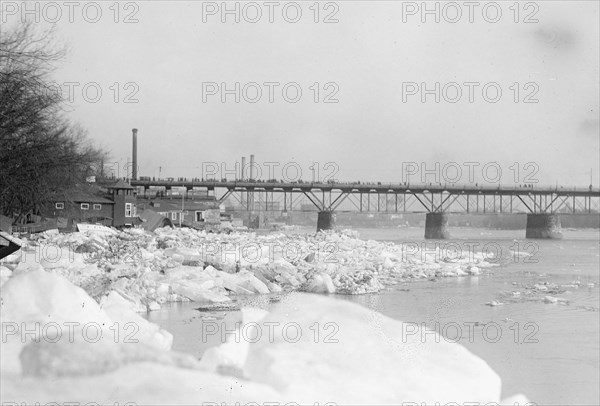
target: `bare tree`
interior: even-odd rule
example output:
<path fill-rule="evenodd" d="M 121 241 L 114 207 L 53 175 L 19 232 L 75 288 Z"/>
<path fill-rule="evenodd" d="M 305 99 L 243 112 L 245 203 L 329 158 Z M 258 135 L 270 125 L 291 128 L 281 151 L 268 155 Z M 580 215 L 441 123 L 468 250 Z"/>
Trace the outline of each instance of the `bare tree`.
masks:
<path fill-rule="evenodd" d="M 37 211 L 47 200 L 51 194 L 64 192 L 85 181 L 86 177 L 93 174 L 95 165 L 103 158 L 103 152 L 90 144 L 83 129 L 70 123 L 64 118 L 61 93 L 52 86 L 50 78 L 54 63 L 64 57 L 64 50 L 56 50 L 52 45 L 52 32 L 36 35 L 28 23 L 0 36 L 0 214 L 21 217 Z"/>

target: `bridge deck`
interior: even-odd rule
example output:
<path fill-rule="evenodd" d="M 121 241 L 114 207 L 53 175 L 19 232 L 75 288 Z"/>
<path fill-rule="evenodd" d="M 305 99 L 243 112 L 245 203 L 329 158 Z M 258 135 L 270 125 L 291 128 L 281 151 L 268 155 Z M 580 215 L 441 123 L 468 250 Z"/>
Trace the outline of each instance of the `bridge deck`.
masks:
<path fill-rule="evenodd" d="M 131 180 L 130 184 L 135 187 L 164 187 L 168 189 L 175 187 L 184 187 L 188 189 L 197 188 L 206 188 L 211 191 L 217 188 L 224 188 L 232 190 L 305 191 L 315 190 L 330 191 L 336 190 L 347 193 L 397 193 L 401 194 L 422 193 L 435 193 L 496 195 L 543 195 L 600 197 L 600 188 L 542 186 L 526 187 L 511 185 L 505 185 L 493 186 L 483 185 L 429 184 L 412 184 L 376 183 L 336 183 L 306 182 L 302 183 L 233 181 L 203 181 Z"/>

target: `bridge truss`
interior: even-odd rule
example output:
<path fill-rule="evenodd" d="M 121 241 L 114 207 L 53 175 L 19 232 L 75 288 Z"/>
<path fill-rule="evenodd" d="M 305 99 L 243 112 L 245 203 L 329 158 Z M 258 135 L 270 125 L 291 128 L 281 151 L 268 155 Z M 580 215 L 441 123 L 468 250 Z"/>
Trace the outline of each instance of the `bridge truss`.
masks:
<path fill-rule="evenodd" d="M 597 213 L 600 209 L 600 189 L 553 187 L 537 187 L 533 188 L 509 186 L 435 185 L 374 184 L 346 183 L 292 183 L 229 181 L 225 182 L 207 181 L 185 182 L 132 180 L 131 185 L 141 189 L 145 195 L 151 187 L 164 189 L 168 192 L 176 188 L 183 188 L 187 194 L 194 190 L 199 190 L 221 202 L 229 202 L 246 211 L 307 211 L 308 202 L 318 211 L 339 211 L 374 213 L 424 213 L 447 212 L 474 213 Z"/>

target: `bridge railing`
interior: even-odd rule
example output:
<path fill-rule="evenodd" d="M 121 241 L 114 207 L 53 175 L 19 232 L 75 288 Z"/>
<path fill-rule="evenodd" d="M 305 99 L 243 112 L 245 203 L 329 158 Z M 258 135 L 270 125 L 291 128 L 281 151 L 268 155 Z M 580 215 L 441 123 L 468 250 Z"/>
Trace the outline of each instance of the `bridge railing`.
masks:
<path fill-rule="evenodd" d="M 345 189 L 365 189 L 369 188 L 376 189 L 403 189 L 430 190 L 436 191 L 445 190 L 451 191 L 464 190 L 492 191 L 496 190 L 520 192 L 521 193 L 529 191 L 536 192 L 590 192 L 594 194 L 600 194 L 600 188 L 593 188 L 581 186 L 571 186 L 532 184 L 519 185 L 511 184 L 498 184 L 460 183 L 423 183 L 401 182 L 396 183 L 378 182 L 305 182 L 301 181 L 297 182 L 234 180 L 169 180 L 159 179 L 161 180 L 140 180 L 130 181 L 135 185 L 143 186 L 200 187 L 258 187 L 263 186 L 287 188 Z"/>

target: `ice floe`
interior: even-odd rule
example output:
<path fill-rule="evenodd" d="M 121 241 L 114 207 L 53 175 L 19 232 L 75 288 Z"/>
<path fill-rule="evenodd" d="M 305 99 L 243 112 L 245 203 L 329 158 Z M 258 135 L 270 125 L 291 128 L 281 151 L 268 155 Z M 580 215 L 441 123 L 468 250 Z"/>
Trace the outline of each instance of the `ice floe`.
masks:
<path fill-rule="evenodd" d="M 350 302 L 316 294 L 290 293 L 270 310 L 242 309 L 242 320 L 234 337 L 207 351 L 202 360 L 169 350 L 172 338 L 169 333 L 140 318 L 120 292 L 111 291 L 98 303 L 82 289 L 55 272 L 32 270 L 14 275 L 3 285 L 1 314 L 3 325 L 1 385 L 3 402 L 29 403 L 70 402 L 106 404 L 223 404 L 314 403 L 359 404 L 456 403 L 477 402 L 481 404 L 500 403 L 501 380 L 485 362 L 460 345 L 442 340 L 421 340 L 421 334 L 408 333 L 405 324 Z M 129 338 L 121 328 L 128 323 L 137 327 Z M 103 334 L 98 338 L 97 332 L 84 332 L 88 325 L 99 326 Z M 66 333 L 66 325 L 74 325 L 73 340 Z M 64 330 L 59 338 L 56 333 L 56 325 Z M 521 395 L 508 401 L 526 401 Z M 17 330 L 5 331 L 5 326 L 15 326 Z M 116 325 L 120 326 L 118 336 L 114 330 Z"/>
<path fill-rule="evenodd" d="M 23 241 L 22 253 L 12 255 L 3 262 L 0 275 L 3 284 L 12 270 L 15 274 L 43 269 L 64 276 L 99 301 L 111 291 L 116 291 L 138 311 L 156 310 L 164 303 L 189 300 L 208 303 L 224 303 L 230 301 L 232 296 L 298 291 L 331 294 L 361 294 L 378 292 L 387 286 L 409 280 L 476 275 L 495 265 L 480 253 L 471 253 L 464 257 L 448 257 L 438 248 L 420 247 L 416 244 L 398 244 L 359 240 L 355 232 L 321 233 L 314 235 L 294 235 L 278 234 L 258 235 L 251 233 L 214 234 L 190 229 L 163 228 L 150 233 L 137 228 L 108 233 L 82 232 L 68 234 L 42 233 Z"/>

